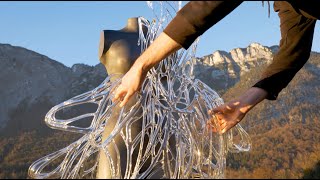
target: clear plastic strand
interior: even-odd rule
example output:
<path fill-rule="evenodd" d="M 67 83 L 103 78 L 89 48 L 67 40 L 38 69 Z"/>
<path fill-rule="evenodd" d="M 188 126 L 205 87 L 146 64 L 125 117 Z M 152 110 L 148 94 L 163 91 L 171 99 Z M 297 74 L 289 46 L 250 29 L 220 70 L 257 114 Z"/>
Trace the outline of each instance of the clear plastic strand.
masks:
<path fill-rule="evenodd" d="M 121 76 L 117 76 L 115 81 L 110 81 L 110 75 L 97 87 L 91 91 L 84 93 L 59 104 L 54 107 L 46 114 L 45 121 L 49 127 L 60 130 L 84 134 L 83 137 L 66 147 L 42 158 L 32 164 L 29 169 L 29 177 L 42 179 L 49 178 L 95 178 L 98 170 L 98 156 L 93 156 L 99 152 L 104 153 L 108 166 L 109 178 L 136 178 L 140 179 L 151 178 L 224 178 L 226 162 L 226 156 L 228 152 L 234 152 L 249 151 L 251 146 L 250 137 L 239 124 L 223 135 L 211 131 L 207 124 L 210 119 L 215 120 L 209 125 L 219 130 L 219 126 L 216 119 L 208 115 L 207 111 L 224 103 L 222 98 L 208 86 L 193 76 L 193 67 L 192 60 L 195 56 L 197 46 L 199 38 L 191 45 L 188 51 L 182 49 L 171 55 L 149 71 L 142 86 L 140 94 L 134 94 L 132 104 L 119 108 L 118 104 L 111 101 L 113 97 L 112 90 L 116 88 L 121 80 Z M 142 17 L 139 17 L 139 38 L 137 42 L 143 52 L 163 30 L 170 21 L 177 11 L 181 9 L 181 2 L 155 2 L 147 1 L 147 4 L 155 14 L 155 21 L 150 22 Z M 94 103 L 98 105 L 96 112 L 83 114 L 69 119 L 57 119 L 55 114 L 63 109 L 86 103 Z M 84 128 L 71 125 L 73 123 L 92 116 L 91 125 Z M 45 171 L 46 167 L 52 167 L 52 163 L 59 158 L 63 160 L 53 169 Z M 106 128 L 112 128 L 107 137 L 102 141 L 102 135 Z M 125 149 L 120 148 L 120 141 L 124 144 Z M 234 133 L 239 140 L 235 143 Z M 147 33 L 143 33 L 143 28 L 147 28 Z M 95 162 L 88 165 L 89 160 Z M 120 163 L 125 160 L 125 165 Z"/>

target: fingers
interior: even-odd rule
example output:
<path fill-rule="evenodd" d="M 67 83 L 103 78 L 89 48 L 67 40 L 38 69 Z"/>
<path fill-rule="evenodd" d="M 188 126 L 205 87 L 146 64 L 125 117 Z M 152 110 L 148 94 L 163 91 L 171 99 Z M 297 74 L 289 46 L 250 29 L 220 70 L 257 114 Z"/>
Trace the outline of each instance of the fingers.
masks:
<path fill-rule="evenodd" d="M 210 116 L 214 116 L 218 121 L 219 125 L 217 125 L 220 127 L 221 125 L 220 124 L 221 114 L 220 116 L 221 112 L 221 107 L 218 107 L 214 108 L 208 111 L 208 113 Z M 219 129 L 220 128 L 216 127 L 215 123 L 214 123 L 210 121 L 215 121 L 212 119 L 210 120 L 209 120 L 207 124 L 208 124 L 208 128 L 210 128 L 213 133 L 215 133 L 219 132 Z"/>
<path fill-rule="evenodd" d="M 207 126 L 205 127 L 209 128 L 206 130 L 210 130 L 209 131 L 211 130 L 213 133 L 217 133 L 218 131 L 214 125 L 211 125 L 213 124 L 209 121 L 211 120 L 207 121 Z"/>
<path fill-rule="evenodd" d="M 221 107 L 217 107 L 215 108 L 214 108 L 208 111 L 209 116 L 210 115 L 213 115 L 219 112 L 221 112 Z"/>
<path fill-rule="evenodd" d="M 119 106 L 122 107 L 126 104 L 134 93 L 133 94 L 130 90 L 129 92 L 127 92 L 123 100 L 120 104 Z"/>
<path fill-rule="evenodd" d="M 207 121 L 207 126 L 208 130 L 210 130 L 214 133 L 220 133 L 221 127 L 222 125 L 220 120 L 217 116 L 216 119 L 218 120 L 217 123 L 218 123 L 217 125 L 214 121 L 214 119 L 209 119 L 211 120 Z"/>
<path fill-rule="evenodd" d="M 226 118 L 226 114 L 223 113 L 223 107 L 221 106 L 219 107 L 218 107 L 208 111 L 208 113 L 216 118 L 218 124 L 214 126 L 211 125 L 211 128 L 212 132 L 217 133 L 223 134 L 231 128 L 229 126 L 230 122 L 228 122 Z"/>
<path fill-rule="evenodd" d="M 217 133 L 223 134 L 224 133 L 230 129 L 228 126 L 229 126 L 227 122 L 222 122 L 224 123 L 219 123 L 219 125 L 217 126 L 211 126 L 211 128 L 212 132 Z"/>
<path fill-rule="evenodd" d="M 121 101 L 122 97 L 126 94 L 126 90 L 123 88 L 122 87 L 120 84 L 114 91 L 115 91 L 114 94 L 114 96 L 112 100 L 113 102 L 120 101 Z"/>
<path fill-rule="evenodd" d="M 118 105 L 121 107 L 123 107 L 130 99 L 134 93 L 133 91 L 128 90 L 122 86 L 121 87 L 121 83 L 115 90 L 115 92 L 114 96 L 112 100 L 114 102 L 118 102 L 116 101 L 122 102 Z"/>
<path fill-rule="evenodd" d="M 222 127 L 221 126 L 221 131 L 220 131 L 222 134 L 226 132 L 232 127 L 234 127 L 229 124 L 227 124 L 225 125 Z"/>
<path fill-rule="evenodd" d="M 218 117 L 219 126 L 220 130 L 220 133 L 224 134 L 222 133 L 224 133 L 226 128 L 228 125 L 227 121 L 223 118 L 222 117 Z"/>
<path fill-rule="evenodd" d="M 219 111 L 220 112 L 215 113 L 214 116 L 220 121 L 225 119 L 223 118 L 225 118 L 223 113 Z"/>
<path fill-rule="evenodd" d="M 221 122 L 220 127 L 220 131 L 222 134 L 226 132 L 232 128 L 237 124 L 237 121 L 233 120 L 235 121 L 227 121 L 226 119 L 222 119 Z"/>

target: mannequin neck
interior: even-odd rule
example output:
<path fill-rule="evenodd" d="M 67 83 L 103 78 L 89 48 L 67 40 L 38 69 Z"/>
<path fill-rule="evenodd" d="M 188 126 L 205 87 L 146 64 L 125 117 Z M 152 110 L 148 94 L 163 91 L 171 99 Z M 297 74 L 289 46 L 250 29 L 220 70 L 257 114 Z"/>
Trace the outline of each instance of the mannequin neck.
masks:
<path fill-rule="evenodd" d="M 138 18 L 129 18 L 127 22 L 126 28 L 125 26 L 122 30 L 121 28 L 121 31 L 128 32 L 139 32 L 139 27 Z"/>

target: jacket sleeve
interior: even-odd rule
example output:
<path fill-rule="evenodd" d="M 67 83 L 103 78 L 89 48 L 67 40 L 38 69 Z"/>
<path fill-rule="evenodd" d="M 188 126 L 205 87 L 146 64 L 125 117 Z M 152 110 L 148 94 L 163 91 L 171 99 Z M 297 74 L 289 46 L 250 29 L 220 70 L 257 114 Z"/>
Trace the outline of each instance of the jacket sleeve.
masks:
<path fill-rule="evenodd" d="M 282 89 L 286 87 L 290 82 L 298 71 L 302 68 L 309 58 L 311 50 L 313 38 L 314 31 L 316 20 L 308 18 L 302 15 L 293 9 L 292 5 L 284 1 L 274 2 L 275 11 L 279 12 L 281 36 L 279 52 L 275 54 L 272 62 L 266 69 L 263 73 L 261 79 L 252 87 L 257 87 L 266 90 L 268 94 L 266 99 L 271 100 L 276 100 L 278 96 Z"/>
<path fill-rule="evenodd" d="M 184 49 L 188 49 L 198 36 L 202 35 L 203 33 L 231 12 L 242 3 L 242 1 L 232 0 L 225 1 L 191 1 L 184 6 L 177 14 L 168 25 L 163 32 L 165 33 L 174 40 L 181 45 Z"/>

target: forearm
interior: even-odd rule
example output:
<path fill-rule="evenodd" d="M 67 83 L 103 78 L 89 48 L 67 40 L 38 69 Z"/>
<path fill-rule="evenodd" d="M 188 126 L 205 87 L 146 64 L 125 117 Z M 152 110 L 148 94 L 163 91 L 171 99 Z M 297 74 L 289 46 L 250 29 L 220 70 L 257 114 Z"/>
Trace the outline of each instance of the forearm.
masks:
<path fill-rule="evenodd" d="M 156 39 L 142 54 L 135 62 L 133 66 L 133 68 L 137 68 L 142 70 L 144 74 L 145 73 L 148 72 L 148 71 L 162 60 L 164 59 L 174 52 L 180 49 L 181 47 L 180 45 L 167 35 L 165 33 L 161 33 Z"/>
<path fill-rule="evenodd" d="M 289 2 L 285 1 L 275 1 L 275 9 L 278 13 L 279 11 L 281 36 L 280 47 L 279 51 L 275 54 L 272 63 L 270 64 L 262 75 L 259 81 L 253 86 L 265 89 L 268 93 L 267 100 L 276 100 L 279 94 L 290 82 L 307 61 L 310 55 L 312 44 L 314 31 L 316 20 L 306 18 L 297 12 Z"/>
<path fill-rule="evenodd" d="M 252 87 L 249 89 L 242 95 L 237 99 L 235 103 L 239 102 L 240 108 L 239 110 L 243 113 L 246 113 L 252 109 L 253 107 L 262 101 L 267 97 L 267 91 L 264 90 L 260 88 L 254 87 Z"/>

